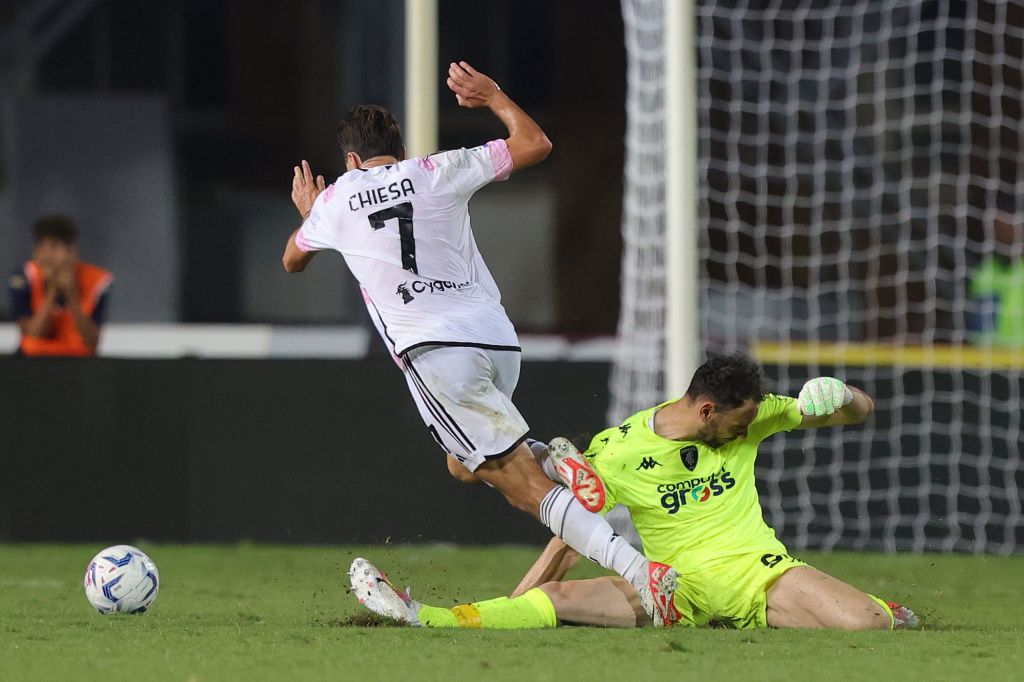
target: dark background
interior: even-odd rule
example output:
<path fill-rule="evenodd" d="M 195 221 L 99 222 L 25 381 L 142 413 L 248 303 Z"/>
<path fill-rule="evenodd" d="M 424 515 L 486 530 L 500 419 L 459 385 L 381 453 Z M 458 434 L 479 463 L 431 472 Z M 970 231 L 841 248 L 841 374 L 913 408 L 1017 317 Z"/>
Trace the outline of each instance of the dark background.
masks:
<path fill-rule="evenodd" d="M 191 322 L 365 323 L 354 287 L 344 291 L 356 304 L 308 315 L 294 313 L 283 319 L 248 312 L 245 299 L 246 268 L 239 243 L 253 239 L 251 219 L 226 197 L 244 196 L 282 206 L 288 216 L 290 169 L 302 157 L 329 179 L 345 170 L 335 137 L 335 125 L 345 110 L 358 103 L 382 103 L 404 120 L 404 0 L 169 0 L 156 3 L 131 0 L 103 0 L 78 19 L 34 62 L 12 72 L 16 97 L 82 96 L 100 98 L 155 96 L 165 105 L 170 121 L 176 191 L 176 320 Z M 467 60 L 492 77 L 543 126 L 556 145 L 549 161 L 520 175 L 510 186 L 538 188 L 553 204 L 547 220 L 555 266 L 545 296 L 553 299 L 554 313 L 540 329 L 514 319 L 521 330 L 589 334 L 614 334 L 619 302 L 620 225 L 625 124 L 625 53 L 620 5 L 617 0 L 442 0 L 439 4 L 439 144 L 442 149 L 477 145 L 506 133 L 497 119 L 484 112 L 460 109 L 442 81 L 450 60 Z M 103 239 L 104 222 L 99 217 L 82 225 L 84 254 Z M 0 28 L 10 24 L 30 2 L 3 3 Z M 2 271 L 15 267 L 28 253 L 0 253 Z M 39 20 L 39 31 L 67 15 L 56 12 Z M 276 281 L 260 295 L 281 296 L 284 285 Z M 118 287 L 146 287 L 146 282 L 122 278 Z M 135 321 L 115 306 L 112 312 L 118 321 Z M 294 223 L 280 225 L 282 245 Z M 275 241 L 266 258 L 276 260 L 280 246 Z M 35 219 L 31 207 L 23 208 L 25 220 Z M 596 295 L 603 306 L 586 305 Z M 15 227 L 28 234 L 30 223 Z M 58 172 L 60 160 L 47 161 Z"/>
<path fill-rule="evenodd" d="M 321 543 L 440 541 L 464 543 L 545 542 L 548 531 L 487 487 L 459 484 L 448 476 L 444 457 L 423 427 L 400 373 L 388 358 L 355 361 L 133 360 L 2 360 L 0 368 L 0 541 L 255 541 Z M 778 435 L 761 445 L 758 486 L 767 521 L 792 548 L 910 549 L 920 534 L 928 549 L 975 551 L 975 541 L 1024 544 L 1024 525 L 1014 522 L 1024 471 L 1011 469 L 1013 439 L 995 438 L 985 457 L 977 458 L 982 436 L 963 436 L 951 423 L 968 424 L 970 432 L 1003 433 L 1016 423 L 1018 407 L 1006 398 L 1022 389 L 1019 382 L 995 373 L 972 372 L 968 389 L 990 393 L 990 407 L 906 402 L 894 407 L 893 396 L 918 393 L 924 383 L 951 384 L 959 371 L 848 369 L 847 378 L 854 386 L 872 380 L 881 407 L 866 425 Z M 525 362 L 515 401 L 538 439 L 596 433 L 606 425 L 608 363 L 596 362 Z M 778 367 L 768 366 L 768 387 L 793 394 Z M 930 429 L 894 429 L 900 421 L 934 424 Z M 38 390 L 60 385 L 61 393 Z"/>
<path fill-rule="evenodd" d="M 356 361 L 126 360 L 0 360 L 0 541 L 100 541 L 131 538 L 165 541 L 383 542 L 388 536 L 394 541 L 543 542 L 550 533 L 486 486 L 461 485 L 448 476 L 445 457 L 424 428 L 401 375 L 389 358 Z M 601 430 L 607 403 L 607 365 L 602 363 L 525 363 L 515 398 L 536 437 L 551 439 L 569 424 L 580 432 Z M 38 389 L 56 384 L 66 389 L 55 393 Z"/>

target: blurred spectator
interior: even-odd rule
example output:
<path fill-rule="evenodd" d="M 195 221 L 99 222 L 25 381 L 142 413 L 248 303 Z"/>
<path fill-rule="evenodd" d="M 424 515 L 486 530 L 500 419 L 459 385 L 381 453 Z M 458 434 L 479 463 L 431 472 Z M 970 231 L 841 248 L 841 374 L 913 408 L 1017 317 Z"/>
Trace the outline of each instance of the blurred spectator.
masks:
<path fill-rule="evenodd" d="M 13 316 L 21 330 L 20 354 L 28 356 L 91 356 L 95 354 L 108 297 L 107 293 L 112 280 L 112 274 L 100 267 L 79 261 L 76 243 L 78 231 L 73 220 L 60 214 L 42 217 L 34 226 L 34 245 L 32 259 L 10 277 L 9 284 Z"/>
<path fill-rule="evenodd" d="M 997 210 L 993 224 L 995 247 L 992 254 L 978 265 L 972 276 L 969 287 L 969 294 L 974 306 L 969 322 L 972 340 L 978 344 L 1014 347 L 1024 347 L 1024 256 L 1024 230 L 1013 198 L 1002 194 L 998 199 Z"/>

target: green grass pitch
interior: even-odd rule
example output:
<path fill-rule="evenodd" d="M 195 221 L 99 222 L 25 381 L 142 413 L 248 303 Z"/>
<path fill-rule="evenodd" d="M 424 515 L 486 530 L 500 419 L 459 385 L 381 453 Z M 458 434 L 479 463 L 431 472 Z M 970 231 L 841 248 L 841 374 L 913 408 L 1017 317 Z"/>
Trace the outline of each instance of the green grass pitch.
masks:
<path fill-rule="evenodd" d="M 576 680 L 744 680 L 1024 680 L 1024 557 L 804 553 L 803 559 L 868 591 L 907 602 L 926 618 L 924 631 L 852 633 L 816 631 L 627 630 L 569 627 L 543 631 L 431 630 L 388 627 L 354 627 L 345 621 L 362 610 L 345 591 L 347 566 L 358 553 L 366 555 L 427 603 L 450 604 L 508 593 L 540 548 L 509 547 L 383 546 L 372 547 L 182 546 L 140 543 L 161 569 L 161 593 L 149 613 L 136 616 L 102 616 L 87 606 L 81 584 L 85 566 L 99 546 L 63 545 L 0 545 L 0 680 L 195 680 Z M 586 564 L 572 574 L 577 577 L 600 575 L 600 569 Z"/>

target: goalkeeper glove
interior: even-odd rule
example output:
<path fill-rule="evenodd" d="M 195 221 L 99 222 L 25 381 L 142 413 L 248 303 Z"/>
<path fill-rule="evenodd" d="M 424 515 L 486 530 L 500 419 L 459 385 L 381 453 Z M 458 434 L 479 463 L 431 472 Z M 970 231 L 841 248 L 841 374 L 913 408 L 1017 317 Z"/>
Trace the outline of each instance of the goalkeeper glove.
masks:
<path fill-rule="evenodd" d="M 806 382 L 800 392 L 798 398 L 798 405 L 802 414 L 808 416 L 827 416 L 851 403 L 853 399 L 852 391 L 841 380 L 830 377 L 817 377 Z"/>

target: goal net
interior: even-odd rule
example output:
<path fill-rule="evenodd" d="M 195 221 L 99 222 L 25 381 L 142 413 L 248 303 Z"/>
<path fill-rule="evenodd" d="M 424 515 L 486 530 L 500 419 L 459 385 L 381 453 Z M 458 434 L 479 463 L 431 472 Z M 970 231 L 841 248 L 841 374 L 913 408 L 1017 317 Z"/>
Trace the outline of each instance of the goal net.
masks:
<path fill-rule="evenodd" d="M 782 434 L 764 442 L 759 459 L 759 488 L 767 519 L 793 548 L 872 548 L 1010 553 L 1024 549 L 1021 401 L 1024 331 L 1024 229 L 1024 153 L 1024 8 L 1003 1 L 825 0 L 819 2 L 704 0 L 694 4 L 696 18 L 700 272 L 700 341 L 705 353 L 747 351 L 764 366 L 772 390 L 794 396 L 808 377 L 833 374 L 863 388 L 876 399 L 876 415 L 864 426 Z M 664 399 L 665 216 L 664 63 L 663 0 L 622 0 L 628 58 L 628 118 L 620 344 L 611 379 L 611 421 Z"/>

